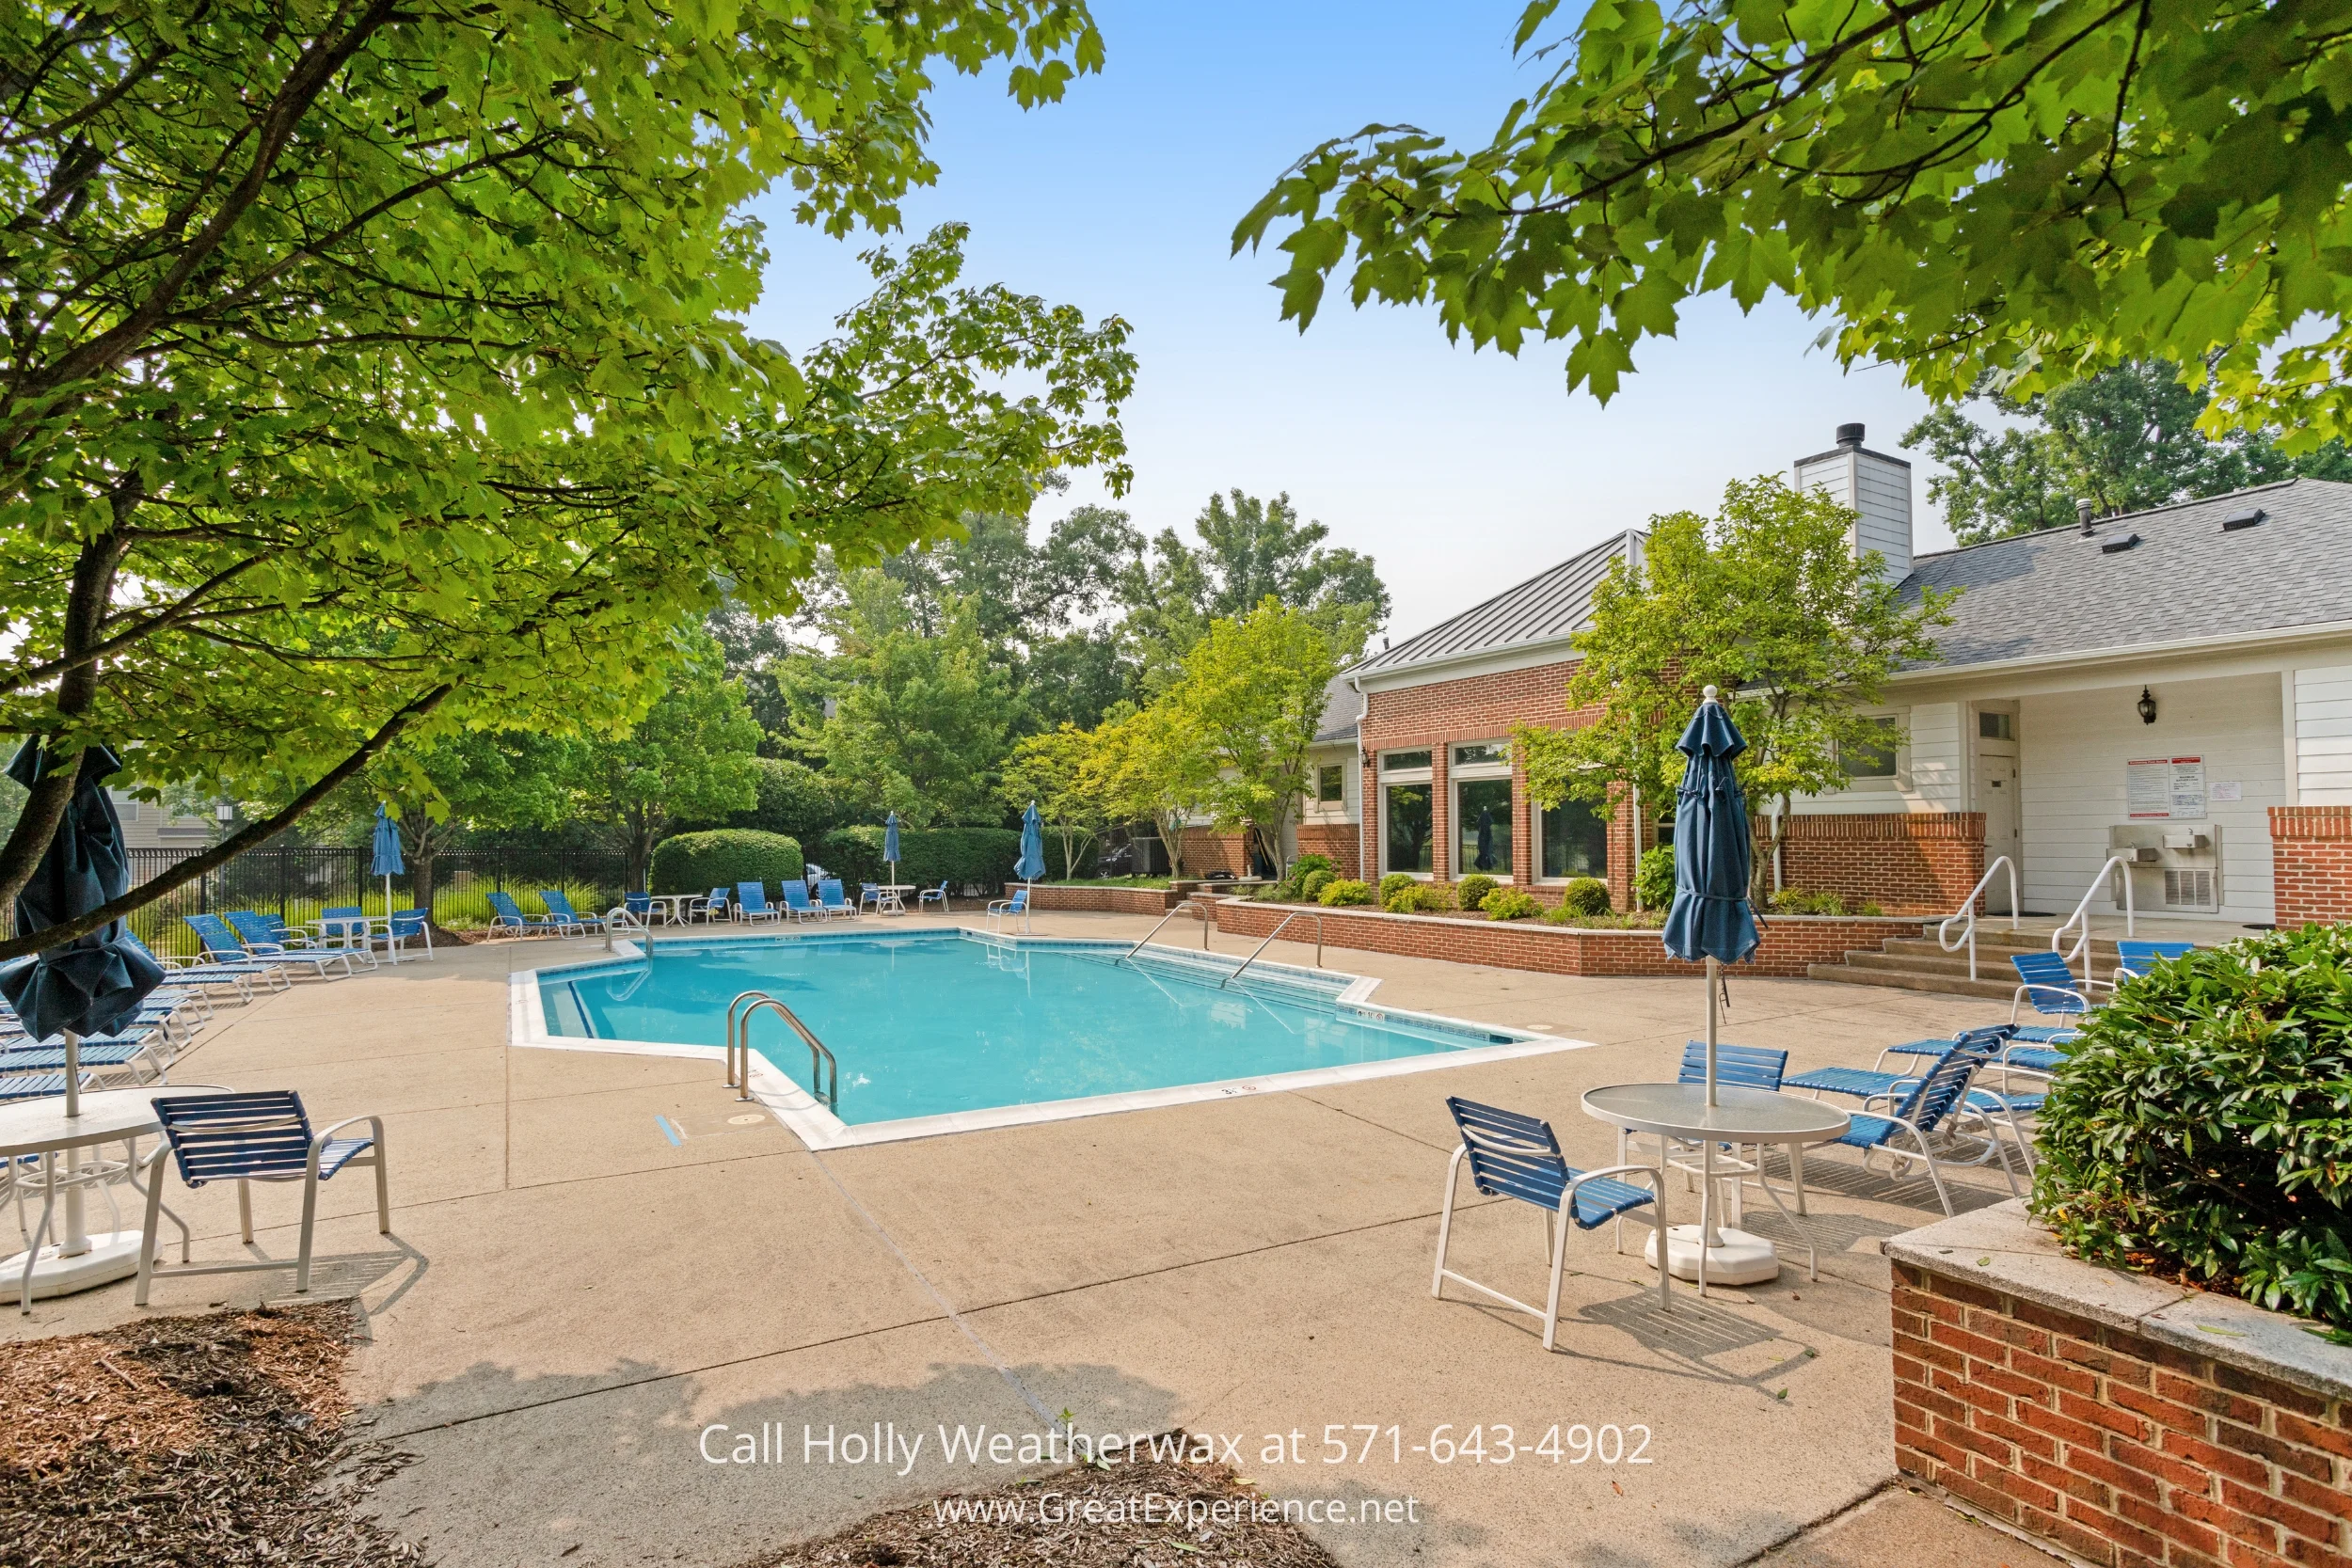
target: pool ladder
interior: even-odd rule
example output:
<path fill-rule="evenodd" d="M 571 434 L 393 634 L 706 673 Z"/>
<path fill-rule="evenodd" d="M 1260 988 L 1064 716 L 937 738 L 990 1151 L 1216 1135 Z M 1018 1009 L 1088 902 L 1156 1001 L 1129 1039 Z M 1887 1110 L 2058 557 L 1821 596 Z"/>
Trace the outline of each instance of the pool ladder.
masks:
<path fill-rule="evenodd" d="M 1146 935 L 1114 961 L 1114 966 L 1133 958 L 1168 922 L 1180 914 L 1189 911 L 1200 921 L 1203 951 L 1208 951 L 1210 927 L 1215 915 L 1210 907 L 1187 897 L 1168 910 Z"/>
<path fill-rule="evenodd" d="M 1303 911 L 1293 911 L 1282 918 L 1269 934 L 1237 968 L 1220 981 L 1218 989 L 1222 990 L 1246 970 L 1269 947 L 1285 927 L 1295 919 L 1306 918 L 1312 920 L 1315 926 L 1316 967 L 1320 969 L 1323 963 L 1323 934 L 1319 913 Z"/>
<path fill-rule="evenodd" d="M 729 1005 L 726 1027 L 726 1085 L 739 1088 L 739 1100 L 750 1101 L 748 1066 L 750 1052 L 748 1034 L 751 1019 L 764 1008 L 777 1013 L 809 1048 L 812 1061 L 811 1094 L 829 1109 L 838 1106 L 838 1068 L 836 1059 L 786 1004 L 762 991 L 739 992 Z"/>

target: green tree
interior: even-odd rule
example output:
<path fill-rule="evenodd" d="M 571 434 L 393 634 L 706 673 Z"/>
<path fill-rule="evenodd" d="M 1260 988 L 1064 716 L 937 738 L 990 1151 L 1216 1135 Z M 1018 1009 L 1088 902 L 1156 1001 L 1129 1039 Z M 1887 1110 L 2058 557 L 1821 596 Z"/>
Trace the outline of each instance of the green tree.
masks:
<path fill-rule="evenodd" d="M 739 686 L 726 677 L 720 650 L 706 637 L 692 637 L 673 667 L 660 695 L 635 725 L 618 734 L 593 736 L 573 744 L 568 770 L 573 810 L 580 818 L 601 825 L 624 856 L 628 889 L 644 889 L 654 846 L 681 820 L 707 818 L 753 807 L 757 800 L 759 733 Z"/>
<path fill-rule="evenodd" d="M 1673 336 L 1685 301 L 1723 292 L 1748 309 L 1773 289 L 1835 320 L 1825 338 L 1846 364 L 1888 360 L 1939 403 L 1963 398 L 1990 372 L 2028 396 L 2133 357 L 2213 367 L 2208 428 L 2279 426 L 2296 451 L 2352 432 L 2351 142 L 2339 106 L 2352 100 L 2352 34 L 2344 0 L 2123 6 L 2102 0 L 1870 0 L 1840 6 L 1598 0 L 1560 34 L 1545 38 L 1559 0 L 1534 0 L 1522 12 L 1514 45 L 1547 71 L 1485 145 L 1459 150 L 1411 126 L 1374 125 L 1310 150 L 1236 227 L 1235 249 L 1284 229 L 1283 315 L 1311 321 L 1328 279 L 1344 271 L 1350 302 L 1435 302 L 1446 331 L 1516 354 L 1529 340 L 1567 341 L 1566 382 L 1609 398 L 1645 336 Z"/>
<path fill-rule="evenodd" d="M 1928 593 L 1917 606 L 1905 607 L 1874 551 L 1856 558 L 1850 542 L 1854 514 L 1823 496 L 1768 476 L 1730 484 L 1715 518 L 1686 512 L 1654 518 L 1639 568 L 1614 563 L 1587 626 L 1575 640 L 1581 662 L 1567 693 L 1568 706 L 1599 705 L 1598 736 L 1521 729 L 1533 800 L 1550 805 L 1570 795 L 1590 800 L 1609 784 L 1636 782 L 1661 803 L 1679 782 L 1683 760 L 1671 747 L 1706 685 L 1717 686 L 1749 746 L 1736 766 L 1752 810 L 1773 804 L 1770 854 L 1756 863 L 1758 889 L 1770 884 L 1793 797 L 1845 787 L 1845 753 L 1888 743 L 1883 721 L 1865 711 L 1881 700 L 1887 678 L 1905 663 L 1934 657 L 1933 628 L 1949 623 L 1949 594 Z"/>
<path fill-rule="evenodd" d="M 1090 765 L 1092 786 L 1114 820 L 1150 820 L 1168 853 L 1172 877 L 1184 877 L 1184 832 L 1197 818 L 1211 816 L 1218 784 L 1216 765 L 1206 738 L 1194 722 L 1195 716 L 1186 705 L 1161 700 L 1139 709 L 1121 704 L 1097 727 Z"/>
<path fill-rule="evenodd" d="M 1036 802 L 1046 829 L 1061 841 L 1060 875 L 1073 878 L 1083 856 L 1105 824 L 1108 816 L 1100 770 L 1095 765 L 1096 736 L 1065 722 L 1054 729 L 1022 738 L 1004 766 L 1001 793 L 1005 804 L 1016 813 Z"/>
<path fill-rule="evenodd" d="M 1265 501 L 1234 488 L 1228 497 L 1213 495 L 1194 523 L 1200 546 L 1188 545 L 1171 529 L 1154 538 L 1149 562 L 1139 559 L 1128 569 L 1124 590 L 1129 637 L 1139 645 L 1146 674 L 1164 685 L 1215 620 L 1247 617 L 1267 597 L 1311 614 L 1345 658 L 1354 657 L 1389 614 L 1390 597 L 1371 558 L 1351 549 L 1325 547 L 1329 530 L 1319 522 L 1301 523 L 1286 493 Z"/>
<path fill-rule="evenodd" d="M 566 786 L 573 743 L 525 732 L 487 733 L 460 730 L 397 752 L 338 794 L 354 808 L 349 832 L 353 842 L 369 842 L 376 801 L 381 799 L 398 823 L 415 907 L 433 909 L 437 859 L 477 832 L 553 828 L 564 819 L 573 803 Z"/>
<path fill-rule="evenodd" d="M 2090 499 L 2103 514 L 2131 512 L 2298 476 L 2352 480 L 2352 453 L 2340 439 L 2300 456 L 2291 455 L 2268 436 L 2237 432 L 2208 437 L 2198 424 L 2211 399 L 2184 381 L 2177 365 L 2135 359 L 2046 393 L 2018 398 L 1987 384 L 1980 398 L 2007 425 L 1989 429 L 1957 406 L 1934 409 L 1904 434 L 1905 445 L 1924 449 L 1951 471 L 1929 480 L 1929 496 L 1944 504 L 1947 521 L 1963 545 L 2074 522 L 2077 499 Z"/>
<path fill-rule="evenodd" d="M 744 204 L 781 179 L 795 185 L 803 222 L 890 225 L 908 184 L 931 179 L 921 101 L 938 63 L 971 71 L 1003 57 L 1025 103 L 1051 97 L 1100 50 L 1083 8 L 1048 0 L 874 11 L 860 0 L 660 10 L 602 0 L 523 0 L 498 8 L 132 4 L 16 8 L 0 17 L 0 727 L 70 754 L 103 737 L 135 759 L 135 782 L 286 803 L 89 919 L 124 912 L 290 826 L 406 733 L 626 721 L 650 700 L 670 626 L 712 608 L 723 585 L 759 610 L 785 610 L 819 546 L 895 552 L 972 510 L 1022 510 L 1052 471 L 1104 461 L 1122 484 L 1114 410 L 1133 373 L 1123 328 L 1003 291 L 957 288 L 959 230 L 874 261 L 877 297 L 801 360 L 742 331 L 767 258 Z M 21 885 L 62 816 L 64 784 L 35 789 L 0 851 L 0 901 Z"/>
<path fill-rule="evenodd" d="M 1184 658 L 1182 677 L 1160 701 L 1184 714 L 1184 731 L 1198 737 L 1211 778 L 1203 799 L 1220 829 L 1243 828 L 1269 862 L 1280 868 L 1284 835 L 1311 781 L 1308 758 L 1326 704 L 1327 687 L 1340 666 L 1328 634 L 1309 611 L 1286 606 L 1270 594 L 1240 619 L 1217 619 Z"/>
<path fill-rule="evenodd" d="M 836 792 L 875 818 L 894 810 L 912 827 L 994 820 L 998 805 L 995 776 L 1007 753 L 1019 709 L 1009 673 L 991 659 L 971 601 L 951 601 L 946 619 L 930 637 L 914 627 L 902 587 L 878 569 L 853 573 L 846 583 L 846 601 L 825 622 L 835 651 L 830 656 L 800 655 L 787 664 L 782 677 L 792 710 L 792 744 L 821 763 Z"/>

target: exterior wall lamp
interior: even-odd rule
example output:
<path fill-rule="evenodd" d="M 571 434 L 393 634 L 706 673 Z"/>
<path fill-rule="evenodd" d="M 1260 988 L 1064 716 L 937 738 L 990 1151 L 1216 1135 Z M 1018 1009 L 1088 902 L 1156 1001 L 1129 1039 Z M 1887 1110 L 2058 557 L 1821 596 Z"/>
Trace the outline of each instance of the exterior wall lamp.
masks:
<path fill-rule="evenodd" d="M 2153 725 L 2156 721 L 2158 713 L 2157 703 L 2147 687 L 2143 686 L 2142 691 L 2136 705 L 2136 708 L 2144 724 Z"/>

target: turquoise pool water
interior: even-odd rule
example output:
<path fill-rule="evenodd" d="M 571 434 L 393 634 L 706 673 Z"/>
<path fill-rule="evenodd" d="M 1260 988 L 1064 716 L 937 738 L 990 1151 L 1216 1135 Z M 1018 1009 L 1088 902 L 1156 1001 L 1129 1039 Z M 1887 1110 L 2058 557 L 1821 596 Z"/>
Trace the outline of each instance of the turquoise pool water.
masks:
<path fill-rule="evenodd" d="M 1509 1043 L 1524 1036 L 1408 1022 L 1336 1001 L 1341 983 L 1278 972 L 1217 990 L 1221 970 L 1169 956 L 1115 965 L 1123 948 L 1088 945 L 1011 947 L 946 932 L 661 944 L 653 961 L 541 974 L 540 1002 L 549 1034 L 722 1046 L 727 1004 L 743 990 L 764 990 L 787 1004 L 837 1057 L 841 1089 L 835 1115 L 850 1125 L 1299 1071 Z M 808 1086 L 808 1052 L 771 1013 L 753 1022 L 752 1045 L 802 1086 Z"/>

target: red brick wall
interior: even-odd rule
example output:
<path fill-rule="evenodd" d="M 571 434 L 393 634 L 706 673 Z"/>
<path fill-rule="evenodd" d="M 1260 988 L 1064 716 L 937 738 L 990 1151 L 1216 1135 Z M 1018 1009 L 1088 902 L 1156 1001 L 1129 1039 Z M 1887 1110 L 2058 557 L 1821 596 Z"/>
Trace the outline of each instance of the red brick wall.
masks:
<path fill-rule="evenodd" d="M 1566 974 L 1696 976 L 1703 969 L 1667 957 L 1655 930 L 1588 930 L 1522 922 L 1489 922 L 1480 918 L 1392 915 L 1360 909 L 1319 909 L 1324 944 L 1403 956 Z M 1839 962 L 1850 949 L 1877 948 L 1889 937 L 1918 937 L 1919 921 L 1772 917 L 1756 956 L 1731 970 L 1731 974 L 1804 977 L 1811 964 Z M 1218 930 L 1248 938 L 1263 938 L 1296 906 L 1223 899 L 1215 906 Z M 1291 926 L 1288 940 L 1311 940 L 1312 929 L 1304 921 Z"/>
<path fill-rule="evenodd" d="M 1299 854 L 1317 853 L 1333 860 L 1341 877 L 1354 879 L 1359 877 L 1360 864 L 1359 843 L 1355 823 L 1312 821 L 1300 824 L 1296 831 L 1296 847 Z"/>
<path fill-rule="evenodd" d="M 1157 915 L 1174 907 L 1181 900 L 1178 895 L 1164 889 L 1038 885 L 1032 891 L 1032 904 L 1038 911 L 1103 911 Z M 1022 884 L 1008 883 L 1004 896 L 1009 897 Z"/>
<path fill-rule="evenodd" d="M 2275 880 L 2276 922 L 2282 928 L 2314 922 L 2352 922 L 2352 806 L 2296 806 L 2268 808 Z"/>
<path fill-rule="evenodd" d="M 1225 870 L 1239 878 L 1250 875 L 1244 836 L 1241 832 L 1221 833 L 1205 827 L 1187 827 L 1183 835 L 1183 875 L 1188 879 L 1197 879 L 1211 871 Z"/>
<path fill-rule="evenodd" d="M 1897 1457 L 1900 1469 L 1944 1487 L 1977 1509 L 2109 1568 L 2343 1568 L 2352 1561 L 2352 1406 L 2072 1315 L 1904 1263 L 1896 1265 L 1892 1303 Z"/>
<path fill-rule="evenodd" d="M 1983 813 L 1918 813 L 1796 816 L 1787 821 L 1782 845 L 1783 885 L 1808 891 L 1836 893 L 1851 903 L 1871 900 L 1892 912 L 1949 914 L 1966 897 L 1983 870 Z M 1769 854 L 1770 824 L 1760 817 L 1755 826 L 1758 860 Z"/>

